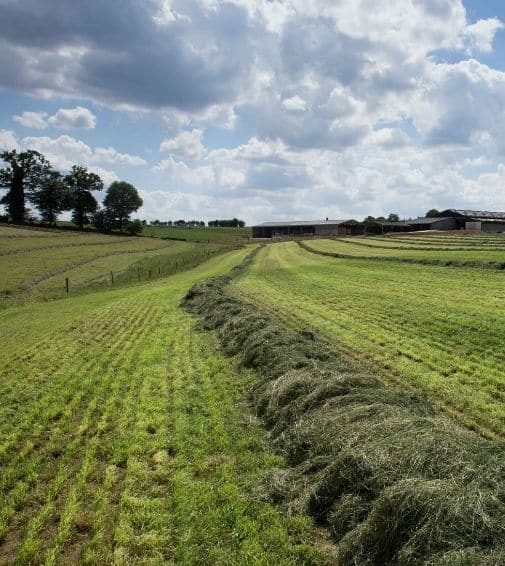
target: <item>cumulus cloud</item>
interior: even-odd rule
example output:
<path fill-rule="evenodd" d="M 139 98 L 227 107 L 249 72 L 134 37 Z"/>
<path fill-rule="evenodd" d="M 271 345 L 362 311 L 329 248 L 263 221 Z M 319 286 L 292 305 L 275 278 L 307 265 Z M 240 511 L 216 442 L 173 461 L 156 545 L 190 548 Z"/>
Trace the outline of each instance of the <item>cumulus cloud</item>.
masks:
<path fill-rule="evenodd" d="M 490 206 L 500 203 L 498 192 L 488 187 L 498 186 L 502 176 L 501 162 L 505 152 L 505 73 L 478 61 L 479 54 L 492 52 L 494 38 L 504 26 L 497 18 L 470 21 L 461 0 L 385 0 L 379 7 L 371 0 L 348 1 L 344 0 L 158 0 L 68 4 L 62 0 L 1 2 L 0 86 L 43 97 L 69 97 L 97 102 L 121 110 L 154 113 L 165 127 L 165 137 L 159 148 L 161 156 L 150 172 L 155 178 L 183 184 L 187 193 L 172 205 L 179 214 L 205 204 L 212 213 L 221 205 L 243 211 L 251 220 L 282 215 L 327 216 L 379 214 L 389 210 L 408 211 L 416 201 L 426 206 L 462 205 L 488 194 Z M 146 166 L 145 159 L 107 147 L 94 148 L 70 136 L 30 138 L 43 150 L 68 163 L 79 158 L 88 164 L 127 166 Z M 95 127 L 95 116 L 83 107 L 61 109 L 52 116 L 33 112 L 13 117 L 23 127 Z M 440 53 L 449 53 L 451 63 L 441 61 Z M 249 140 L 233 147 L 232 139 Z M 489 170 L 480 171 L 470 160 Z M 490 162 L 478 162 L 484 154 Z M 226 138 L 226 147 L 217 147 Z"/>
<path fill-rule="evenodd" d="M 19 149 L 18 141 L 15 135 L 12 131 L 4 129 L 0 129 L 0 151 L 3 151 L 15 149 Z"/>
<path fill-rule="evenodd" d="M 94 150 L 93 155 L 93 160 L 98 162 L 122 165 L 125 166 L 140 166 L 147 165 L 147 161 L 139 156 L 133 155 L 126 153 L 121 153 L 112 147 L 106 147 L 108 148 L 99 147 Z"/>
<path fill-rule="evenodd" d="M 492 19 L 480 20 L 473 24 L 466 26 L 462 33 L 463 44 L 467 43 L 466 50 L 469 53 L 473 53 L 479 51 L 487 53 L 491 51 L 494 38 L 497 32 L 504 27 L 504 24 L 496 18 L 490 18 Z"/>
<path fill-rule="evenodd" d="M 62 108 L 50 117 L 47 112 L 36 112 L 26 111 L 19 115 L 14 115 L 12 120 L 25 127 L 35 129 L 44 129 L 50 126 L 60 129 L 94 129 L 96 125 L 96 116 L 90 110 L 80 106 L 66 109 Z"/>
<path fill-rule="evenodd" d="M 202 143 L 203 130 L 199 129 L 194 129 L 190 131 L 183 131 L 174 137 L 163 140 L 160 146 L 161 151 L 192 159 L 197 159 L 202 157 L 205 153 L 205 149 Z"/>
<path fill-rule="evenodd" d="M 48 118 L 47 123 L 52 126 L 61 129 L 75 129 L 79 128 L 86 129 L 94 129 L 96 125 L 96 117 L 90 110 L 80 106 L 74 108 L 60 109 L 52 116 Z"/>
<path fill-rule="evenodd" d="M 45 112 L 36 112 L 26 111 L 19 115 L 14 115 L 12 120 L 27 128 L 38 129 L 45 129 L 47 126 L 47 118 L 48 114 Z"/>

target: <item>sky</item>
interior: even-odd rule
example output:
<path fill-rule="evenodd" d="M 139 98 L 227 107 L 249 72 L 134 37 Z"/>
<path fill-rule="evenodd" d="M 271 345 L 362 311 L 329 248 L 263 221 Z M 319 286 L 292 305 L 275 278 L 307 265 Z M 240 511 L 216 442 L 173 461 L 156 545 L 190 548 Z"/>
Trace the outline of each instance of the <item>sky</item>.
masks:
<path fill-rule="evenodd" d="M 100 174 L 106 185 L 117 179 L 135 184 L 145 203 L 136 216 L 149 220 L 204 219 L 239 217 L 249 224 L 278 219 L 364 218 L 396 212 L 403 218 L 423 215 L 428 209 L 463 208 L 505 211 L 505 2 L 498 0 L 143 0 L 0 0 L 0 149 L 38 149 L 62 172 L 79 163 Z"/>

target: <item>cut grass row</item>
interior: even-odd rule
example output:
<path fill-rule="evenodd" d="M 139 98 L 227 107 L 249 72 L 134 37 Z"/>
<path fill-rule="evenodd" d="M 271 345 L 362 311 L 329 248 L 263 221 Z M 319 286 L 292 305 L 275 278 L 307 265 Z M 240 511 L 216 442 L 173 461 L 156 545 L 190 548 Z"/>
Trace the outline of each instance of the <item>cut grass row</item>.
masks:
<path fill-rule="evenodd" d="M 307 326 L 331 340 L 334 347 L 351 358 L 371 366 L 389 379 L 407 387 L 424 391 L 438 404 L 468 427 L 490 437 L 504 436 L 505 432 L 505 357 L 502 345 L 505 339 L 504 304 L 504 274 L 499 271 L 483 271 L 476 269 L 458 269 L 356 260 L 338 260 L 309 253 L 293 242 L 269 246 L 261 250 L 253 266 L 233 286 L 234 292 L 259 306 L 274 311 L 293 326 Z"/>
<path fill-rule="evenodd" d="M 220 255 L 192 270 L 150 284 L 47 303 L 32 303 L 0 312 L 0 398 L 0 563 L 70 564 L 141 563 L 263 564 L 324 563 L 323 551 L 317 551 L 316 534 L 307 518 L 282 516 L 274 507 L 251 496 L 251 488 L 267 469 L 282 462 L 266 449 L 262 432 L 239 403 L 245 389 L 251 385 L 253 375 L 235 369 L 217 350 L 214 336 L 196 332 L 193 319 L 177 306 L 182 295 L 194 282 L 227 271 L 248 253 L 243 249 Z"/>
<path fill-rule="evenodd" d="M 58 231 L 47 232 L 17 228 L 6 228 L 0 227 L 0 247 L 3 251 L 0 255 L 0 296 L 3 300 L 3 306 L 33 298 L 54 298 L 66 295 L 66 280 L 69 279 L 69 289 L 71 293 L 94 290 L 113 285 L 124 285 L 172 273 L 196 264 L 211 255 L 226 249 L 226 244 L 166 241 L 148 238 L 126 237 Z M 35 235 L 24 234 L 20 237 L 8 236 L 8 230 Z M 51 234 L 41 238 L 38 233 Z"/>
<path fill-rule="evenodd" d="M 342 257 L 354 257 L 366 259 L 382 259 L 408 261 L 419 261 L 439 263 L 448 262 L 461 263 L 465 262 L 477 264 L 500 266 L 505 263 L 505 248 L 500 250 L 493 250 L 477 248 L 458 248 L 450 251 L 446 248 L 440 249 L 429 247 L 420 250 L 418 246 L 414 249 L 395 247 L 378 246 L 367 244 L 368 240 L 335 239 L 337 240 L 313 240 L 305 242 L 304 245 L 319 252 L 338 254 Z"/>

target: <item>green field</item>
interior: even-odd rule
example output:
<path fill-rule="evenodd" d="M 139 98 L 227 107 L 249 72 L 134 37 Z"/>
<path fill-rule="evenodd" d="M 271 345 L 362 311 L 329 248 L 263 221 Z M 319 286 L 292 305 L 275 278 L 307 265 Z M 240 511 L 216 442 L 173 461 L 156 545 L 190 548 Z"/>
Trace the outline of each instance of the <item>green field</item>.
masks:
<path fill-rule="evenodd" d="M 195 282 L 227 271 L 249 252 L 243 249 L 219 255 L 191 270 L 143 285 L 48 302 L 34 302 L 0 312 L 0 531 L 0 563 L 39 564 L 159 564 L 163 563 L 200 564 L 321 564 L 326 560 L 307 517 L 282 515 L 275 507 L 250 495 L 265 471 L 282 462 L 267 449 L 262 431 L 242 403 L 242 396 L 255 379 L 251 373 L 235 370 L 217 349 L 214 335 L 196 332 L 194 319 L 178 307 L 181 296 Z"/>
<path fill-rule="evenodd" d="M 331 341 L 334 348 L 350 358 L 363 363 L 392 383 L 426 392 L 436 403 L 466 426 L 490 437 L 503 436 L 505 432 L 505 307 L 505 275 L 502 271 L 467 268 L 449 268 L 374 261 L 337 259 L 309 253 L 292 242 L 268 246 L 261 251 L 253 266 L 234 286 L 236 293 L 263 308 L 276 312 L 291 325 L 312 329 Z M 324 243 L 311 241 L 310 246 Z"/>
<path fill-rule="evenodd" d="M 343 256 L 378 258 L 397 258 L 406 260 L 453 262 L 505 263 L 505 237 L 477 237 L 427 236 L 423 237 L 419 236 L 404 237 L 392 236 L 380 238 L 367 237 L 367 238 L 352 237 L 306 241 L 305 244 L 314 250 L 339 254 Z"/>
<path fill-rule="evenodd" d="M 199 228 L 159 226 L 150 226 L 145 226 L 141 235 L 150 236 L 161 238 L 171 238 L 182 239 L 190 241 L 209 242 L 246 242 L 252 234 L 250 227 L 238 228 L 215 228 L 205 227 Z"/>
<path fill-rule="evenodd" d="M 345 564 L 351 564 L 360 539 L 339 538 L 346 530 L 371 541 L 371 532 L 360 531 L 359 519 L 390 516 L 380 505 L 397 482 L 422 481 L 427 490 L 432 484 L 432 449 L 448 450 L 459 482 L 472 475 L 481 449 L 487 470 L 494 474 L 493 445 L 477 435 L 501 441 L 505 435 L 505 271 L 396 262 L 394 257 L 441 257 L 503 253 L 501 236 L 439 235 L 309 240 L 306 245 L 322 251 L 358 249 L 374 255 L 373 260 L 330 257 L 307 251 L 294 241 L 260 247 L 249 265 L 225 289 L 249 304 L 249 328 L 240 329 L 239 307 L 218 294 L 210 318 L 221 321 L 220 333 L 205 332 L 179 304 L 191 285 L 231 271 L 255 248 L 227 245 L 48 230 L 1 227 L 0 262 L 3 291 L 0 330 L 0 564 L 330 564 L 350 548 Z M 339 430 L 347 430 L 349 484 L 345 482 L 342 501 L 330 488 L 321 531 L 314 527 L 320 495 L 338 478 Z M 340 398 L 331 396 L 344 378 L 373 385 L 375 374 L 386 386 L 384 391 L 375 386 L 346 397 L 361 408 L 339 409 Z M 376 478 L 386 477 L 365 507 L 355 479 L 369 459 Z M 476 471 L 487 502 L 477 514 L 482 525 L 495 502 L 486 471 Z M 408 542 L 428 557 L 423 540 L 446 546 L 431 533 L 414 534 Z M 425 415 L 415 393 L 425 395 L 444 412 L 442 417 Z M 315 370 L 312 364 L 327 347 L 338 355 L 327 368 Z M 377 529 L 377 533 L 394 533 L 391 540 L 379 544 L 395 551 L 403 526 Z M 437 506 L 453 480 L 445 467 L 444 483 L 433 500 Z M 401 501 L 425 492 L 398 483 Z M 71 295 L 62 299 L 64 279 L 71 280 Z M 243 352 L 233 350 L 240 334 L 247 344 Z M 490 519 L 494 542 L 500 520 Z M 273 416 L 263 422 L 271 430 L 268 436 L 257 418 Z M 476 553 L 482 551 L 486 535 L 480 535 Z M 300 421 L 289 420 L 305 405 Z M 409 403 L 423 414 L 410 416 Z M 443 511 L 429 510 L 430 521 Z M 270 400 L 262 405 L 257 391 Z M 303 402 L 296 397 L 307 386 Z M 415 440 L 417 453 L 408 453 Z M 417 439 L 415 430 L 429 436 Z M 473 483 L 471 493 L 480 493 Z"/>
<path fill-rule="evenodd" d="M 25 300 L 32 298 L 53 298 L 65 295 L 67 277 L 71 293 L 111 286 L 114 277 L 114 285 L 136 282 L 171 273 L 199 262 L 209 255 L 221 251 L 227 244 L 212 243 L 204 245 L 193 242 L 172 241 L 149 238 L 104 235 L 96 233 L 81 233 L 73 231 L 28 229 L 0 226 L 0 302 Z"/>

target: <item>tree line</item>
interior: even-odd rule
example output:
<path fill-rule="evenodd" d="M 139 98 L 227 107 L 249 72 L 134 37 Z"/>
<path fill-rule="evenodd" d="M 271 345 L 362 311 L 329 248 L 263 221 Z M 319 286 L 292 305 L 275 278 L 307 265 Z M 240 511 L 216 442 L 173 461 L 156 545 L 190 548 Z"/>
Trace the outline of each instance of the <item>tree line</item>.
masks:
<path fill-rule="evenodd" d="M 0 152 L 0 158 L 8 165 L 0 170 L 0 188 L 8 191 L 0 200 L 6 209 L 8 218 L 15 224 L 22 224 L 29 220 L 30 211 L 27 207 L 27 201 L 37 209 L 43 222 L 55 227 L 58 216 L 65 211 L 71 211 L 73 221 L 81 230 L 85 225 L 92 224 L 99 230 L 108 231 L 119 229 L 120 233 L 125 230 L 131 233 L 138 233 L 143 229 L 140 220 L 130 221 L 130 215 L 141 207 L 143 203 L 136 188 L 129 183 L 122 181 L 115 181 L 107 188 L 102 208 L 100 207 L 93 193 L 104 189 L 104 184 L 100 176 L 81 165 L 73 165 L 69 172 L 65 175 L 54 169 L 46 158 L 40 153 L 34 150 L 20 151 L 12 150 Z"/>

